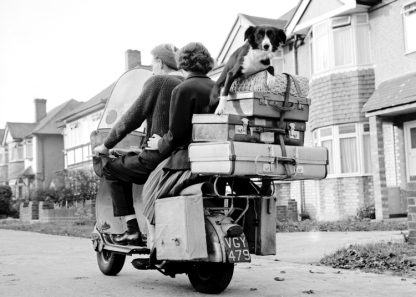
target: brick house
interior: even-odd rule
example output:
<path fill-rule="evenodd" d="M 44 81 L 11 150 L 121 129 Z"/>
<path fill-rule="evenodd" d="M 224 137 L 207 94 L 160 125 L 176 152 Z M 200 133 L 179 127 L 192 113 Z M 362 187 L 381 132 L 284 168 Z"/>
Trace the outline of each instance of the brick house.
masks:
<path fill-rule="evenodd" d="M 0 177 L 1 181 L 11 186 L 15 198 L 27 198 L 32 189 L 47 188 L 52 186 L 59 187 L 61 182 L 57 172 L 63 169 L 63 154 L 62 156 L 63 142 L 62 136 L 57 126 L 56 119 L 63 114 L 76 107 L 80 103 L 75 100 L 71 99 L 53 109 L 46 113 L 46 99 L 35 99 L 35 123 L 19 123 L 7 122 L 1 145 L 1 153 L 2 169 Z"/>
<path fill-rule="evenodd" d="M 67 113 L 59 118 L 60 124 L 64 138 L 65 169 L 71 171 L 82 170 L 86 169 L 88 170 L 92 169 L 92 151 L 90 139 L 91 132 L 97 129 L 105 107 L 116 82 L 114 82 L 89 100 L 81 104 L 75 109 Z M 152 68 L 149 66 L 145 66 L 141 64 L 141 53 L 137 50 L 127 50 L 125 53 L 125 65 L 126 71 L 138 67 L 148 69 Z"/>
<path fill-rule="evenodd" d="M 328 147 L 330 161 L 328 178 L 320 181 L 302 181 L 279 184 L 278 191 L 280 204 L 286 204 L 289 199 L 297 200 L 300 211 L 318 220 L 336 220 L 354 216 L 362 206 L 375 204 L 377 220 L 406 213 L 406 197 L 416 189 L 416 93 L 415 88 L 416 76 L 416 36 L 409 33 L 416 25 L 416 1 L 301 0 L 296 8 L 276 20 L 261 20 L 262 25 L 283 22 L 288 39 L 286 44 L 273 62 L 278 66 L 279 72 L 288 72 L 310 78 L 310 96 L 312 102 L 305 144 Z M 240 14 L 220 53 L 218 70 L 229 53 L 243 43 L 243 37 L 233 33 L 243 31 L 250 22 L 243 22 L 244 16 Z"/>

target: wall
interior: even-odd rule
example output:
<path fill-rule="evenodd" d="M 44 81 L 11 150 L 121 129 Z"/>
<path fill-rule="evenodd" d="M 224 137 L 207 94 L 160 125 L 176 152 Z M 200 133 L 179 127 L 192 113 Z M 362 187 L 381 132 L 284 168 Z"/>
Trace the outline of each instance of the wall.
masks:
<path fill-rule="evenodd" d="M 375 68 L 375 82 L 377 86 L 383 81 L 415 71 L 416 67 L 416 52 L 406 55 L 405 50 L 403 20 L 401 12 L 403 5 L 410 2 L 407 0 L 399 0 L 383 7 L 372 11 L 369 13 L 371 30 L 370 34 L 371 38 L 372 53 L 372 57 Z"/>
<path fill-rule="evenodd" d="M 80 202 L 75 206 L 67 208 L 63 207 L 59 207 L 51 203 L 31 201 L 26 204 L 22 203 L 20 205 L 19 212 L 20 220 L 25 221 L 38 220 L 43 223 L 48 222 L 72 222 L 86 220 L 95 220 L 95 201 L 90 201 Z"/>
<path fill-rule="evenodd" d="M 317 128 L 332 125 L 345 123 L 362 122 L 368 121 L 361 111 L 363 106 L 374 91 L 374 73 L 373 69 L 361 69 L 334 73 L 313 79 L 311 82 L 310 95 L 312 102 L 310 109 L 310 126 L 312 131 Z"/>

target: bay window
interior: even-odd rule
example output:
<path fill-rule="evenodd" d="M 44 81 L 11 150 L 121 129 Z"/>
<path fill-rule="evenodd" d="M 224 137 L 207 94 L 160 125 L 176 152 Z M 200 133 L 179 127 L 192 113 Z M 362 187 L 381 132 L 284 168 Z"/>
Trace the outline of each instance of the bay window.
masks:
<path fill-rule="evenodd" d="M 314 146 L 322 146 L 327 148 L 329 156 L 328 176 L 363 175 L 371 173 L 371 160 L 370 151 L 369 128 L 368 123 L 353 123 L 351 124 L 346 124 L 326 127 L 315 130 L 313 134 L 314 142 Z"/>
<path fill-rule="evenodd" d="M 363 13 L 354 15 L 332 18 L 313 26 L 312 31 L 312 57 L 313 73 L 319 73 L 342 67 L 354 66 L 370 64 L 371 60 L 370 55 L 369 28 L 368 15 Z"/>

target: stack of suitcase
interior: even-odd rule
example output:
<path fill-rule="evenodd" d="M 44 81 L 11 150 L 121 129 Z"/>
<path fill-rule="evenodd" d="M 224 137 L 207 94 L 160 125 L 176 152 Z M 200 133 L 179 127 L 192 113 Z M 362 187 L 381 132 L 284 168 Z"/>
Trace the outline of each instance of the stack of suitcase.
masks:
<path fill-rule="evenodd" d="M 268 176 L 283 179 L 299 180 L 306 179 L 321 179 L 326 177 L 327 172 L 328 152 L 324 147 L 304 147 L 304 136 L 309 115 L 310 99 L 307 98 L 307 82 L 304 78 L 283 74 L 272 77 L 265 72 L 261 72 L 246 79 L 240 79 L 233 83 L 230 95 L 226 103 L 223 115 L 203 114 L 193 116 L 193 142 L 189 148 L 189 155 L 191 163 L 191 169 L 194 173 L 203 174 L 237 175 L 250 176 Z"/>

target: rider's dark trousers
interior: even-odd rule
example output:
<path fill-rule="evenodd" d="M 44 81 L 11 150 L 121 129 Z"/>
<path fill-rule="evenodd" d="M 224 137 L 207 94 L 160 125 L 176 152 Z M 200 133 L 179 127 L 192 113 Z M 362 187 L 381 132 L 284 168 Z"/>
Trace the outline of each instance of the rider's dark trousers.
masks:
<path fill-rule="evenodd" d="M 113 203 L 114 216 L 125 216 L 135 214 L 133 203 L 132 183 L 139 184 L 144 184 L 151 173 L 163 159 L 159 152 L 160 151 L 150 151 L 146 150 L 139 154 L 132 152 L 114 159 L 107 158 L 103 165 L 103 179 L 100 181 L 107 183 Z"/>

